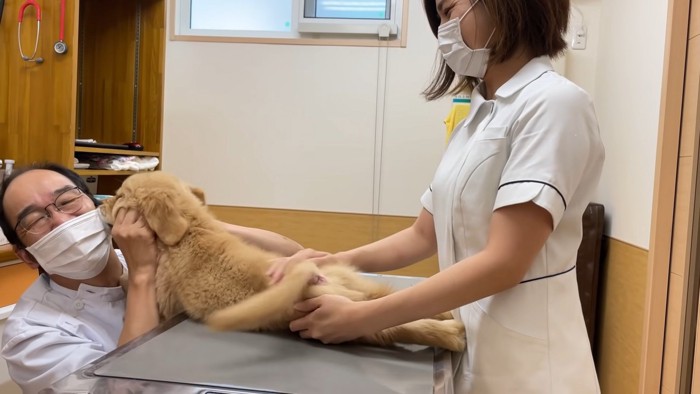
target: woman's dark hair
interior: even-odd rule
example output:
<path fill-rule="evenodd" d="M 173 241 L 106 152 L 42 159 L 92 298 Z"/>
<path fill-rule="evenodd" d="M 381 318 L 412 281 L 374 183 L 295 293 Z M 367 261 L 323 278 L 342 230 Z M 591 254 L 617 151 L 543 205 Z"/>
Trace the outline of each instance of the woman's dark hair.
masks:
<path fill-rule="evenodd" d="M 567 31 L 569 20 L 570 0 L 482 0 L 481 2 L 494 22 L 495 28 L 489 61 L 491 63 L 500 63 L 515 55 L 521 45 L 534 57 L 547 56 L 554 58 L 562 54 L 566 48 L 566 42 L 564 38 Z M 423 95 L 429 100 L 435 100 L 449 93 L 453 94 L 463 92 L 472 88 L 480 81 L 476 78 L 459 76 L 457 83 L 453 85 L 456 75 L 440 56 L 440 64 L 430 85 L 424 90 Z M 433 34 L 437 37 L 438 29 L 441 20 L 436 5 L 436 0 L 424 0 L 424 6 L 427 18 Z"/>
<path fill-rule="evenodd" d="M 89 190 L 85 181 L 75 172 L 61 165 L 53 163 L 46 162 L 44 163 L 38 163 L 16 169 L 11 175 L 4 179 L 0 188 L 0 228 L 9 242 L 13 245 L 20 247 L 24 247 L 13 227 L 11 226 L 4 210 L 4 199 L 7 188 L 16 178 L 27 172 L 34 170 L 47 170 L 56 172 L 66 177 L 86 195 L 91 199 L 97 207 L 100 203 Z"/>

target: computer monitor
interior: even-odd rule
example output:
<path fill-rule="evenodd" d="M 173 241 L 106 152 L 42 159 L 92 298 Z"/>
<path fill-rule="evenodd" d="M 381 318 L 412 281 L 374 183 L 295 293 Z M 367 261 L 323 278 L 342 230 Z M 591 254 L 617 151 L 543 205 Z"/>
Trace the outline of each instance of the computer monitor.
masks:
<path fill-rule="evenodd" d="M 402 8 L 403 0 L 301 0 L 301 5 L 299 10 L 298 31 L 302 33 L 356 34 L 365 35 L 378 35 L 385 37 L 398 34 Z"/>

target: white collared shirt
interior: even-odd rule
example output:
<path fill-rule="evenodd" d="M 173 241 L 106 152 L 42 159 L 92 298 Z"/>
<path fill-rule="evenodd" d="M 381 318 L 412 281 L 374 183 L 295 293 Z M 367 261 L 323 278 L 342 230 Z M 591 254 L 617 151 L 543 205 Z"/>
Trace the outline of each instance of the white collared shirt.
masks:
<path fill-rule="evenodd" d="M 22 389 L 25 393 L 35 393 L 92 361 L 115 349 L 122 329 L 125 310 L 125 293 L 121 287 L 98 287 L 81 284 L 77 291 L 65 288 L 50 280 L 47 275 L 41 275 L 23 294 L 5 323 L 2 339 L 2 357 L 6 360 L 10 376 Z M 123 255 L 117 250 L 118 259 L 124 264 Z"/>
<path fill-rule="evenodd" d="M 599 390 L 590 347 L 581 310 L 574 266 L 582 236 L 581 216 L 595 193 L 602 169 L 604 153 L 593 104 L 586 92 L 554 71 L 547 56 L 532 60 L 495 92 L 494 99 L 486 100 L 481 93 L 483 84 L 474 89 L 471 100 L 471 113 L 457 126 L 431 184 L 421 199 L 423 206 L 433 214 L 441 270 L 480 252 L 486 246 L 492 213 L 498 208 L 532 201 L 551 213 L 554 229 L 524 278 L 531 281 L 459 308 L 459 314 L 466 327 L 467 347 L 464 358 L 464 377 L 455 383 L 459 392 L 492 393 L 518 392 L 529 393 L 594 393 Z"/>

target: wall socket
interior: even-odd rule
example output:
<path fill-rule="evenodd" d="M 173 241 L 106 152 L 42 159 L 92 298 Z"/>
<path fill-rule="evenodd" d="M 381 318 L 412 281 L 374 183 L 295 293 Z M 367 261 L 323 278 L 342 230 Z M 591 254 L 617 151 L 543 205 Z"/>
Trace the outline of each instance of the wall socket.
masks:
<path fill-rule="evenodd" d="M 86 183 L 88 187 L 88 189 L 93 195 L 97 194 L 98 177 L 92 176 L 81 176 L 81 177 Z"/>
<path fill-rule="evenodd" d="M 573 36 L 571 44 L 571 48 L 575 50 L 582 50 L 586 48 L 587 36 L 587 29 L 585 25 L 575 25 L 573 31 Z"/>

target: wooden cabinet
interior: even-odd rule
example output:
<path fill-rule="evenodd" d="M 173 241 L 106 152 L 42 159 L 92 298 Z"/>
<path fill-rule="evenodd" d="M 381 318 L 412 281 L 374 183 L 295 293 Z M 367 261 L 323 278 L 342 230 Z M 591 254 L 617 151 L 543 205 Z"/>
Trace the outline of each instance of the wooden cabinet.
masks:
<path fill-rule="evenodd" d="M 6 0 L 0 28 L 0 159 L 14 158 L 17 165 L 46 160 L 67 164 L 72 164 L 72 148 L 75 130 L 77 79 L 77 25 L 78 15 L 77 2 L 67 1 L 65 39 L 68 45 L 68 52 L 62 56 L 52 53 L 53 42 L 58 39 L 59 17 L 59 1 L 41 2 L 42 10 L 41 32 L 37 54 L 45 60 L 42 64 L 24 62 L 20 57 L 17 35 L 20 0 Z M 22 46 L 25 52 L 32 52 L 36 35 L 36 12 L 30 6 L 26 9 L 22 30 Z"/>
<path fill-rule="evenodd" d="M 118 153 L 110 150 L 101 151 L 91 148 L 74 148 L 75 138 L 95 139 L 102 143 L 119 144 L 136 141 L 142 144 L 147 155 L 160 156 L 161 146 L 163 101 L 163 73 L 165 38 L 165 0 L 124 0 L 109 2 L 94 0 L 66 1 L 65 35 L 68 51 L 60 55 L 53 52 L 53 45 L 59 34 L 59 1 L 39 2 L 43 10 L 38 53 L 45 61 L 40 64 L 26 62 L 20 59 L 17 36 L 17 17 L 21 0 L 7 0 L 0 28 L 0 158 L 13 158 L 19 166 L 38 161 L 54 161 L 71 167 L 76 153 L 85 152 L 111 154 Z M 25 52 L 32 50 L 36 34 L 36 20 L 34 8 L 28 6 L 22 26 L 21 40 Z M 120 175 L 100 170 L 93 175 Z M 87 169 L 81 174 L 92 174 Z"/>
<path fill-rule="evenodd" d="M 76 154 L 112 154 L 160 156 L 162 129 L 164 52 L 166 36 L 165 0 L 122 0 L 116 1 L 66 0 L 64 40 L 69 50 L 63 54 L 54 53 L 53 46 L 59 37 L 60 1 L 38 1 L 41 8 L 41 25 L 37 55 L 45 60 L 40 64 L 24 61 L 20 56 L 18 41 L 18 14 L 22 0 L 6 0 L 0 26 L 0 159 L 15 159 L 16 166 L 45 161 L 57 162 L 71 168 Z M 78 174 L 99 176 L 98 193 L 112 193 L 129 173 L 106 170 L 78 170 Z M 37 30 L 35 9 L 29 6 L 25 11 L 20 38 L 25 53 L 33 51 Z M 100 143 L 119 144 L 136 141 L 145 147 L 143 152 L 75 147 L 75 138 L 95 139 Z M 0 247 L 0 262 L 11 259 L 15 256 L 8 247 Z"/>
<path fill-rule="evenodd" d="M 81 27 L 79 40 L 82 52 L 78 59 L 77 135 L 81 138 L 93 138 L 101 142 L 120 144 L 126 142 L 137 141 L 143 145 L 145 150 L 159 154 L 161 147 L 165 29 L 165 5 L 163 0 L 121 0 L 117 2 L 108 2 L 92 0 L 82 0 L 80 9 Z"/>

